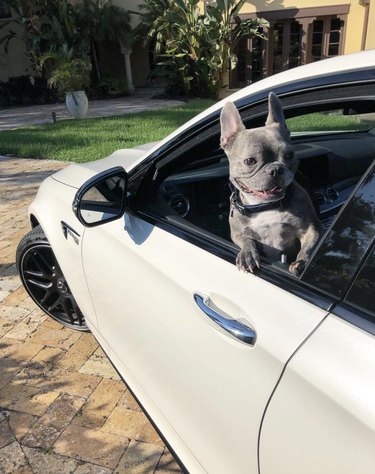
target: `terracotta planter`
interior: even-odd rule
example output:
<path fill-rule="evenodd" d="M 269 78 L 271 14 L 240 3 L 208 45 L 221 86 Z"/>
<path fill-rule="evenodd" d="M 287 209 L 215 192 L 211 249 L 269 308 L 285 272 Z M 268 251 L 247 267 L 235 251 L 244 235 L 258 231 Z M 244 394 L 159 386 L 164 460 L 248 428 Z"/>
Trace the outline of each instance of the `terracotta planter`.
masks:
<path fill-rule="evenodd" d="M 75 118 L 83 118 L 87 114 L 88 108 L 88 100 L 86 95 L 84 91 L 77 91 L 73 92 L 68 92 L 66 95 L 66 106 L 70 114 Z"/>

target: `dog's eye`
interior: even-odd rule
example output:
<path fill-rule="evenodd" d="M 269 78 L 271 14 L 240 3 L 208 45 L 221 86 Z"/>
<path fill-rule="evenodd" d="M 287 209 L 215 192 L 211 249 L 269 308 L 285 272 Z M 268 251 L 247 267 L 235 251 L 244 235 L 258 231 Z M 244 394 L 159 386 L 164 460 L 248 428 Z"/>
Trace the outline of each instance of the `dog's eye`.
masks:
<path fill-rule="evenodd" d="M 247 165 L 255 165 L 257 162 L 258 161 L 254 158 L 248 158 L 244 160 L 244 163 Z"/>
<path fill-rule="evenodd" d="M 294 151 L 292 151 L 288 152 L 285 156 L 285 160 L 289 161 L 293 159 L 294 157 Z"/>

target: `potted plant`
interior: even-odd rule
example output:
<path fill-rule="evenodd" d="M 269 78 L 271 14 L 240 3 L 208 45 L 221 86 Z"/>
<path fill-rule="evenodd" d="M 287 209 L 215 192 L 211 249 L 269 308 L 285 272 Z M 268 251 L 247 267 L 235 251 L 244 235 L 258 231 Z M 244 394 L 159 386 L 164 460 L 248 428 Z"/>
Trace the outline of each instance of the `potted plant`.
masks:
<path fill-rule="evenodd" d="M 46 61 L 49 61 L 49 74 L 48 85 L 52 88 L 56 88 L 61 96 L 65 96 L 65 100 L 67 108 L 71 115 L 75 118 L 82 118 L 87 114 L 88 106 L 88 100 L 84 90 L 89 84 L 89 75 L 91 68 L 91 62 L 87 56 L 79 57 L 74 57 L 74 52 L 72 48 L 63 47 L 60 51 L 47 53 L 42 56 L 40 63 L 41 67 L 45 66 Z"/>

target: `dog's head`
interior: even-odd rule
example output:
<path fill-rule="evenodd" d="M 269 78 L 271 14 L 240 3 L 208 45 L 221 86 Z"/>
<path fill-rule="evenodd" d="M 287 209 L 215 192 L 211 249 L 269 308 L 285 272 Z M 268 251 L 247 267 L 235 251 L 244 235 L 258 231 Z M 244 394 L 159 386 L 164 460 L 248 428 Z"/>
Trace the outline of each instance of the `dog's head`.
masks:
<path fill-rule="evenodd" d="M 232 184 L 240 190 L 243 204 L 255 204 L 280 200 L 284 197 L 287 188 L 293 181 L 297 165 L 285 120 L 281 103 L 275 94 L 270 92 L 268 102 L 269 111 L 265 126 L 247 130 L 244 125 L 237 109 L 232 102 L 227 102 L 224 106 L 221 113 L 221 145 L 228 157 L 230 166 L 230 177 Z"/>

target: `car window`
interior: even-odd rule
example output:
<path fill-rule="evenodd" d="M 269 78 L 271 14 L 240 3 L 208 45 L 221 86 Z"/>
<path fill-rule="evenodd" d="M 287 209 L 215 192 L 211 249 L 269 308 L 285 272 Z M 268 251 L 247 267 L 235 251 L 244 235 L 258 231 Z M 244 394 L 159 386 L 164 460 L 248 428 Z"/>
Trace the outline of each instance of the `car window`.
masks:
<path fill-rule="evenodd" d="M 316 209 L 324 231 L 330 229 L 335 219 L 375 157 L 375 101 L 369 93 L 369 86 L 357 86 L 355 90 L 350 87 L 327 91 L 309 91 L 282 99 L 287 122 L 292 131 L 293 144 L 299 163 L 296 179 L 308 192 Z M 237 250 L 230 237 L 229 220 L 230 205 L 229 172 L 228 160 L 220 146 L 220 131 L 218 122 L 204 132 L 198 132 L 189 142 L 185 142 L 155 162 L 137 192 L 134 202 L 136 207 L 153 222 L 160 222 L 164 227 L 190 241 L 196 235 L 198 244 L 212 252 L 214 248 L 211 244 L 218 245 L 214 253 L 220 255 L 221 249 L 232 247 L 232 261 L 234 262 Z M 247 129 L 264 125 L 267 111 L 267 100 L 240 111 Z M 316 271 L 313 276 L 311 268 L 307 274 L 309 285 L 314 285 L 314 278 L 317 277 L 317 287 L 330 294 L 341 295 L 339 291 L 331 291 L 329 280 L 326 287 Z M 348 271 L 349 281 L 364 253 L 358 250 L 352 261 L 353 272 Z M 264 259 L 265 264 L 271 263 Z"/>
<path fill-rule="evenodd" d="M 303 281 L 329 294 L 339 298 L 343 297 L 354 277 L 358 267 L 368 251 L 375 235 L 375 165 L 372 165 L 346 206 L 338 216 L 334 224 L 328 231 L 323 242 L 317 250 L 305 272 L 302 277 Z"/>
<path fill-rule="evenodd" d="M 312 132 L 333 131 L 337 132 L 344 131 L 352 131 L 367 130 L 375 127 L 375 113 L 358 113 L 355 109 L 345 108 L 304 114 L 297 117 L 290 118 L 286 120 L 288 128 L 294 135 L 299 132 Z"/>

